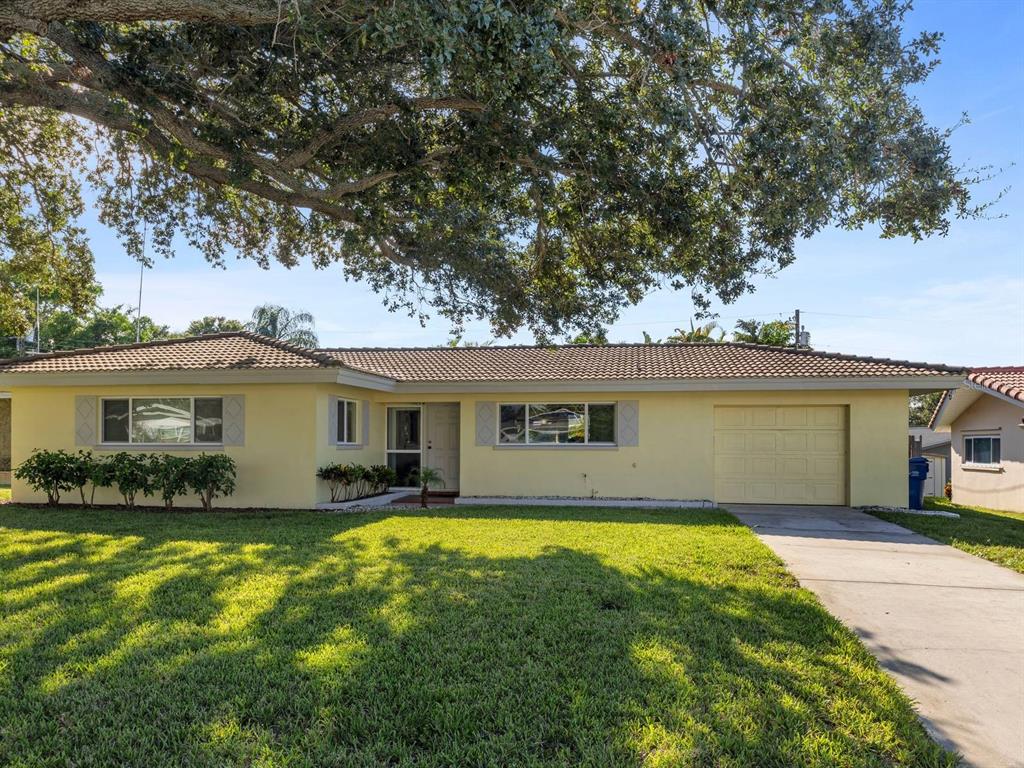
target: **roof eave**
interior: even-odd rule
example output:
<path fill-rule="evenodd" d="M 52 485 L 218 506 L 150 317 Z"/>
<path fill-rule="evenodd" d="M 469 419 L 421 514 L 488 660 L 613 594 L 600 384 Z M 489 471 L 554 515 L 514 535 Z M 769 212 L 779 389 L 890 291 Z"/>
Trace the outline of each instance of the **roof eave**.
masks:
<path fill-rule="evenodd" d="M 423 394 L 491 392 L 634 392 L 658 391 L 748 391 L 827 390 L 867 389 L 874 390 L 907 390 L 913 394 L 956 388 L 963 380 L 963 375 L 957 374 L 857 377 L 758 377 L 684 378 L 680 377 L 613 379 L 504 380 L 462 381 L 399 381 L 389 390 L 396 393 Z"/>
<path fill-rule="evenodd" d="M 192 369 L 169 369 L 149 370 L 139 369 L 108 371 L 48 371 L 0 372 L 0 388 L 9 389 L 24 387 L 152 385 L 167 384 L 302 383 L 333 382 L 338 381 L 338 367 L 305 367 Z"/>

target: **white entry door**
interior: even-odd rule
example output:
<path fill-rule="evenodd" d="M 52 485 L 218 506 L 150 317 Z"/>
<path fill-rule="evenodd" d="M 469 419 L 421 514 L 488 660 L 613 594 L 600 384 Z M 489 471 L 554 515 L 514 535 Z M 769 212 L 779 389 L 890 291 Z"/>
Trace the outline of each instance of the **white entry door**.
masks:
<path fill-rule="evenodd" d="M 426 405 L 426 449 L 423 460 L 426 466 L 440 471 L 444 481 L 443 490 L 457 490 L 459 486 L 459 446 L 460 406 L 456 403 L 432 403 Z"/>

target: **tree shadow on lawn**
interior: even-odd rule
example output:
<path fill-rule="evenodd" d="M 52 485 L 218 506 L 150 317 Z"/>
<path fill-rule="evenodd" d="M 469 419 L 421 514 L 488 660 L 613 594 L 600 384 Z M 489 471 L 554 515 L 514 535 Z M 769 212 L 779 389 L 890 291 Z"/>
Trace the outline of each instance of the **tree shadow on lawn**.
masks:
<path fill-rule="evenodd" d="M 5 549 L 0 654 L 0 752 L 5 764 L 248 765 L 256 763 L 299 765 L 931 765 L 949 761 L 926 736 L 892 683 L 853 637 L 821 609 L 809 594 L 759 572 L 743 555 L 714 567 L 666 563 L 623 570 L 595 552 L 554 545 L 523 555 L 493 557 L 393 535 L 370 541 L 352 536 L 303 553 L 259 542 L 247 544 L 140 540 L 27 533 Z M 772 576 L 776 565 L 757 550 L 762 569 Z"/>

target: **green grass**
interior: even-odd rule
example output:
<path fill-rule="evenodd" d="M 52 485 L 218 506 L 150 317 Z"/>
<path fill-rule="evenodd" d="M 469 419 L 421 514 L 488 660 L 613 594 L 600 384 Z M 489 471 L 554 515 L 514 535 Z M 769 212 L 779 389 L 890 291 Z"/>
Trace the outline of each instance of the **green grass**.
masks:
<path fill-rule="evenodd" d="M 876 516 L 967 552 L 1020 572 L 1024 574 L 1024 514 L 958 505 L 944 499 L 928 497 L 925 501 L 925 508 L 958 512 L 960 519 L 873 512 Z"/>
<path fill-rule="evenodd" d="M 311 513 L 173 513 L 31 509 L 10 505 L 0 508 L 0 764 L 7 766 L 451 766 L 832 766 L 951 765 L 954 759 L 929 740 L 903 695 L 851 633 L 822 609 L 748 529 L 721 512 L 472 508 L 330 516 Z"/>

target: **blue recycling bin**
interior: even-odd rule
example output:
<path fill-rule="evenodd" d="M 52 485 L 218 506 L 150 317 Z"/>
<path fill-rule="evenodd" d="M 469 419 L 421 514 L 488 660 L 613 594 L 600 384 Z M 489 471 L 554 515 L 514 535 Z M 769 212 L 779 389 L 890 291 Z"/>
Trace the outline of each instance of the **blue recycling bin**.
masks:
<path fill-rule="evenodd" d="M 915 510 L 923 510 L 924 482 L 928 475 L 928 463 L 926 458 L 920 457 L 913 457 L 909 459 L 909 508 Z"/>

